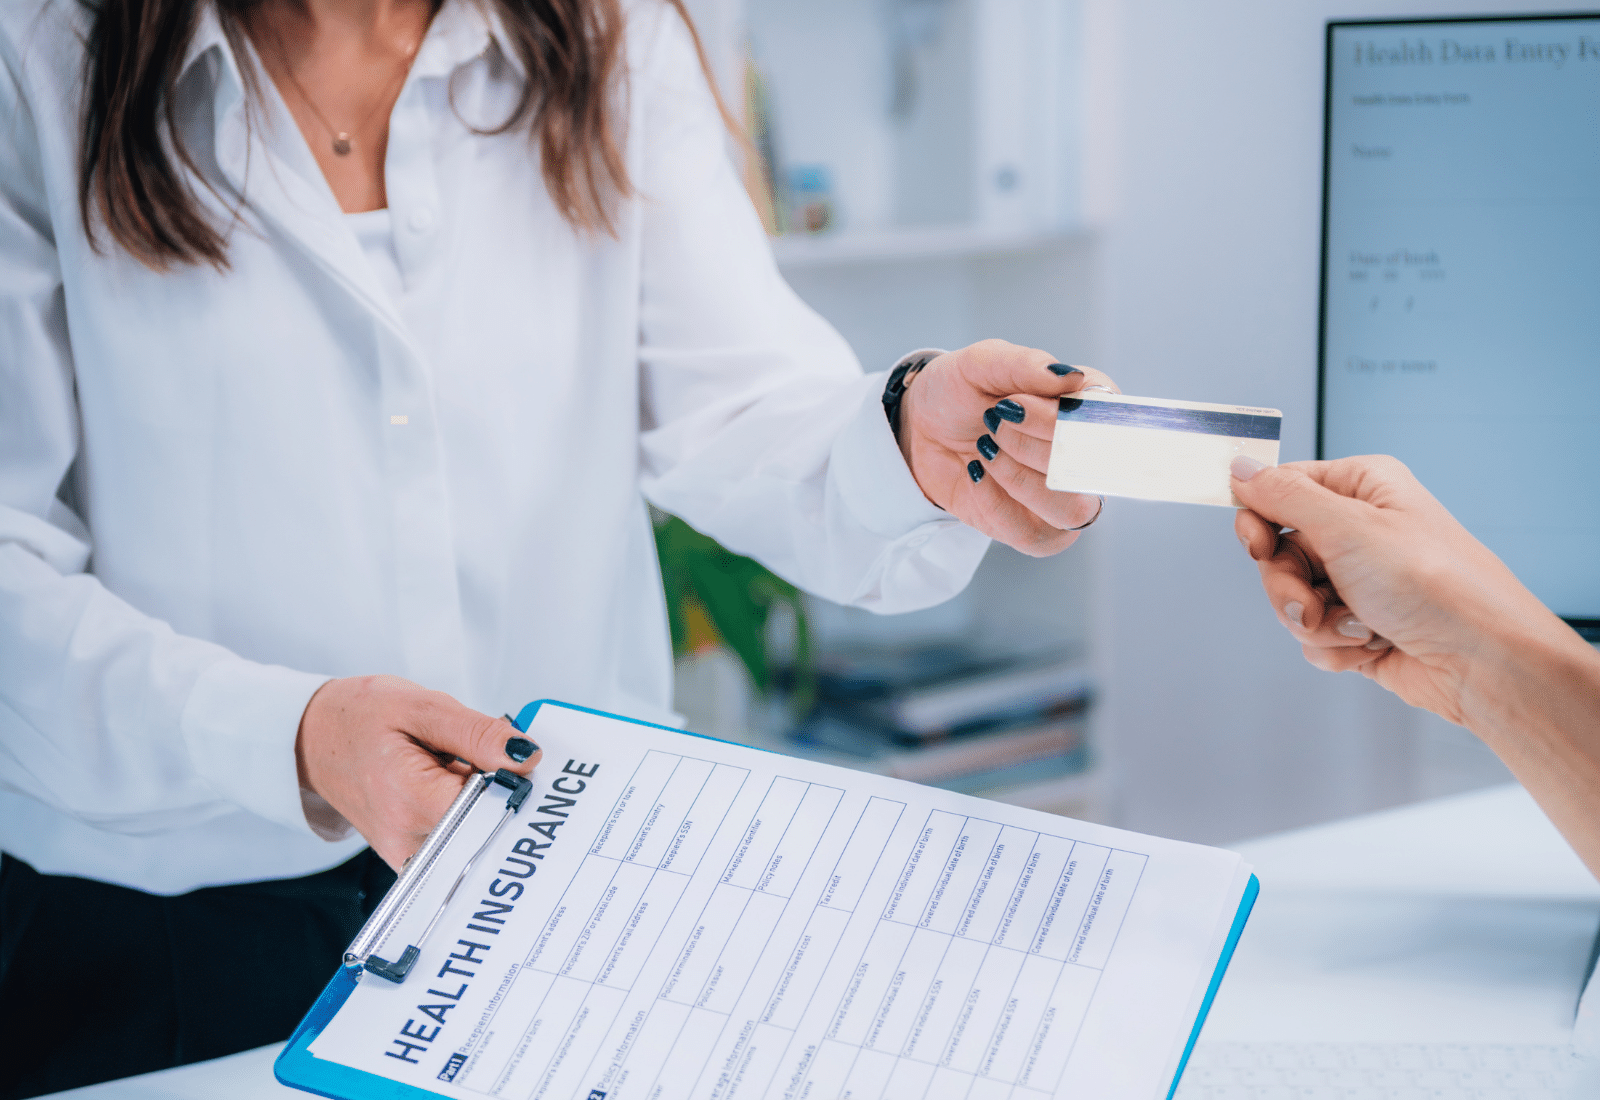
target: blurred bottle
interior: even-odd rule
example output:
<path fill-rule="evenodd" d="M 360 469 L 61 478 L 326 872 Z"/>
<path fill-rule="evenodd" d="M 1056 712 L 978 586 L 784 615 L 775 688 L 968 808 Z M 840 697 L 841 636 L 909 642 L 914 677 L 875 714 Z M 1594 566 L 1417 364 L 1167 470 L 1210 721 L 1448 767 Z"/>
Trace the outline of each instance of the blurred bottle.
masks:
<path fill-rule="evenodd" d="M 791 231 L 812 234 L 820 234 L 830 229 L 836 221 L 831 173 L 827 167 L 819 165 L 799 165 L 792 169 L 790 175 Z"/>

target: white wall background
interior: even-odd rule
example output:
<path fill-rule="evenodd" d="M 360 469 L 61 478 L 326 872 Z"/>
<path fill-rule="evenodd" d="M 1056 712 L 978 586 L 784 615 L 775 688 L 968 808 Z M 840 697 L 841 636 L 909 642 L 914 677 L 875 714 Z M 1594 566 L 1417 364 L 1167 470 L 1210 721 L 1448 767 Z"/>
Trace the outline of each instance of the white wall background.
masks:
<path fill-rule="evenodd" d="M 1130 393 L 1275 406 L 1285 413 L 1283 459 L 1311 458 L 1314 436 L 1325 20 L 1339 18 L 1550 10 L 1548 2 L 1256 0 L 1086 0 L 1084 48 L 1087 80 L 1086 203 L 1099 235 L 1097 342 L 1101 365 Z M 1094 641 L 1105 689 L 1099 728 L 1116 770 L 1120 825 L 1201 841 L 1226 841 L 1495 780 L 1505 774 L 1469 736 L 1429 716 L 1417 716 L 1352 672 L 1335 678 L 1307 667 L 1260 594 L 1255 571 L 1232 536 L 1230 512 L 1113 501 L 1099 525 Z"/>
<path fill-rule="evenodd" d="M 1026 256 L 844 265 L 791 271 L 794 288 L 840 328 L 871 371 L 917 345 L 955 346 L 996 335 L 1110 370 L 1130 393 L 1277 406 L 1285 412 L 1284 459 L 1311 457 L 1314 434 L 1325 20 L 1545 9 L 1535 0 L 1212 0 L 1052 0 L 1073 13 L 1059 82 L 1069 166 L 1063 174 L 1064 209 L 1085 210 L 1093 233 Z M 825 643 L 955 634 L 1044 645 L 1087 642 L 1099 667 L 1102 689 L 1095 736 L 1112 771 L 1112 820 L 1129 827 L 1199 841 L 1224 842 L 1507 779 L 1505 771 L 1469 734 L 1406 708 L 1353 673 L 1335 677 L 1313 671 L 1274 619 L 1223 510 L 1113 502 L 1090 536 L 1063 557 L 1042 563 L 996 550 L 969 591 L 945 607 L 894 621 L 819 607 L 816 622 Z M 868 0 L 824 0 L 799 7 L 776 0 L 690 0 L 721 64 L 735 73 L 742 26 L 761 24 L 757 51 L 772 77 L 823 89 L 776 105 L 789 154 L 834 165 L 845 226 L 876 226 L 916 212 L 888 185 L 900 154 L 882 126 L 886 66 L 882 5 Z M 1009 0 L 983 0 L 974 14 Z"/>

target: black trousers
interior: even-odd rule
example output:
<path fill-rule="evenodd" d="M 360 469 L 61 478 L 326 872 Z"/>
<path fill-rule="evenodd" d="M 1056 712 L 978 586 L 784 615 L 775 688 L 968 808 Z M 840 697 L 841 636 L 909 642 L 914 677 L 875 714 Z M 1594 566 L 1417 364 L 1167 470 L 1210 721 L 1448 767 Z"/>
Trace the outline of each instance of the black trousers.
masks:
<path fill-rule="evenodd" d="M 227 1055 L 286 1039 L 341 963 L 343 951 L 394 879 L 394 874 L 368 849 L 340 866 L 308 877 L 215 887 L 168 898 L 88 879 L 47 875 L 8 855 L 0 857 L 0 1067 L 0 1100 L 27 1097 Z"/>

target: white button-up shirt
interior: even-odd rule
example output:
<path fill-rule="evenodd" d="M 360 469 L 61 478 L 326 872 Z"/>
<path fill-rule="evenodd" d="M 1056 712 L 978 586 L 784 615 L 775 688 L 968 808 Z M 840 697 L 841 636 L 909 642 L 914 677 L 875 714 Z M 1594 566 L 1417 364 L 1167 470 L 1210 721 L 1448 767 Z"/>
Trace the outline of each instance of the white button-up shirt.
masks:
<path fill-rule="evenodd" d="M 311 693 L 330 676 L 396 672 L 495 715 L 544 696 L 657 719 L 670 713 L 671 659 L 647 499 L 822 597 L 890 613 L 944 600 L 968 580 L 988 542 L 928 503 L 901 460 L 879 403 L 883 375 L 863 376 L 848 347 L 783 284 L 724 148 L 725 136 L 683 24 L 660 0 L 641 0 L 629 11 L 625 159 L 639 196 L 619 203 L 616 238 L 574 232 L 550 203 L 528 131 L 481 135 L 510 112 L 523 76 L 495 21 L 466 0 L 447 0 L 424 41 L 391 118 L 386 174 L 398 287 L 376 272 L 268 79 L 256 102 L 208 5 L 179 79 L 178 122 L 205 178 L 197 197 L 230 232 L 227 272 L 198 265 L 155 274 L 103 237 L 97 254 L 79 226 L 76 171 L 86 10 L 77 0 L 5 0 L 0 14 L 0 384 L 0 847 L 40 868 L 162 891 L 314 872 L 349 857 L 361 839 L 323 840 L 306 822 L 293 754 L 298 720 Z"/>

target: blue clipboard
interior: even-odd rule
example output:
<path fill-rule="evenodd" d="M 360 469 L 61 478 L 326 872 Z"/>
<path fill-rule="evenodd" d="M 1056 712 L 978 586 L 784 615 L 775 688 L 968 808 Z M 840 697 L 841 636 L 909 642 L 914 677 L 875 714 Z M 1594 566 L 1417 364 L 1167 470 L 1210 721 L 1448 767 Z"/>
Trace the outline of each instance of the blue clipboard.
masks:
<path fill-rule="evenodd" d="M 295 1031 L 274 1063 L 274 1075 L 281 1084 L 335 1100 L 429 1100 L 443 1095 L 313 1056 L 310 1047 L 355 991 L 361 966 L 341 966 Z M 1258 895 L 1260 885 L 1256 876 L 1251 874 L 1166 1098 L 1172 1100 Z M 540 700 L 526 705 L 513 722 L 524 733 L 541 707 L 547 704 L 699 737 L 687 731 L 554 700 Z"/>
<path fill-rule="evenodd" d="M 1171 1100 L 1177 1090 L 1188 1061 L 1199 1038 L 1203 1027 L 1259 893 L 1260 885 L 1257 875 L 1251 874 L 1229 933 L 1227 937 L 1192 1030 L 1186 1044 L 1166 1100 Z"/>

